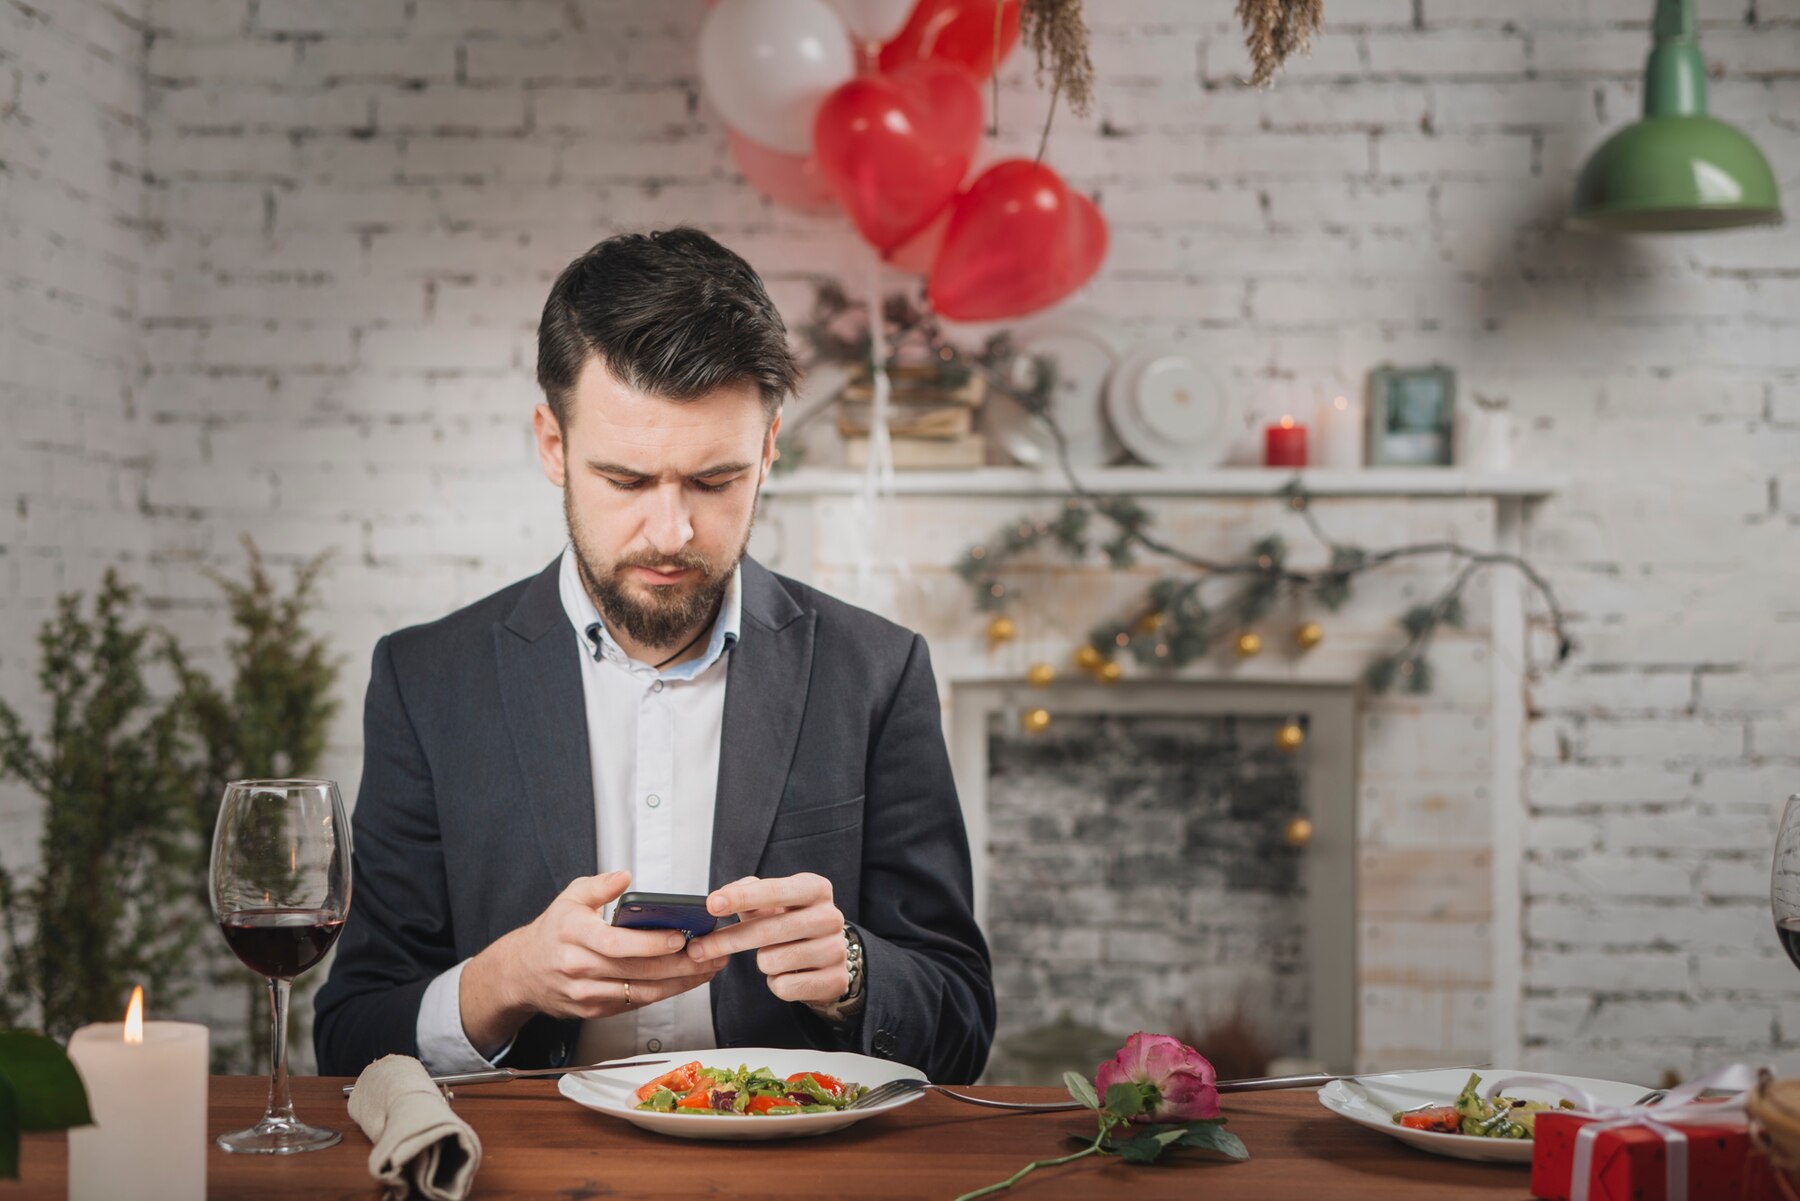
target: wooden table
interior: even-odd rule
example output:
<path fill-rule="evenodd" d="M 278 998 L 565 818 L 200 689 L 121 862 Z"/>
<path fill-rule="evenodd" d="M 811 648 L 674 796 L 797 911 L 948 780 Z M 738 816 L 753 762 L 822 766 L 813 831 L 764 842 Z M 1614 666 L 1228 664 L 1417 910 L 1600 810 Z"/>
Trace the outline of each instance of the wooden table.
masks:
<path fill-rule="evenodd" d="M 937 1095 L 820 1139 L 737 1144 L 694 1142 L 653 1135 L 561 1099 L 552 1080 L 467 1087 L 455 1098 L 455 1108 L 478 1131 L 485 1152 L 472 1197 L 483 1199 L 668 1199 L 707 1196 L 796 1199 L 843 1196 L 864 1199 L 950 1198 L 1004 1178 L 1032 1159 L 1058 1156 L 1076 1148 L 1064 1135 L 1093 1128 L 1085 1114 L 992 1114 Z M 1327 1113 L 1309 1090 L 1227 1097 L 1229 1125 L 1250 1147 L 1251 1160 L 1234 1164 L 1187 1160 L 1136 1168 L 1099 1156 L 1034 1173 L 1004 1196 L 1024 1201 L 1081 1198 L 1206 1198 L 1210 1201 L 1389 1201 L 1529 1197 L 1526 1168 L 1476 1164 L 1421 1153 Z M 292 1089 L 300 1118 L 344 1131 L 342 1143 L 322 1152 L 268 1159 L 209 1150 L 209 1198 L 287 1199 L 372 1201 L 380 1195 L 366 1169 L 370 1143 L 348 1116 L 339 1078 L 297 1078 Z M 66 1135 L 24 1135 L 21 1182 L 0 1184 L 0 1200 L 62 1198 L 66 1192 Z M 261 1077 L 213 1077 L 209 1129 L 214 1134 L 248 1125 L 260 1114 L 267 1088 Z M 1058 1095 L 1045 1089 L 980 1088 L 980 1096 L 1049 1101 Z"/>

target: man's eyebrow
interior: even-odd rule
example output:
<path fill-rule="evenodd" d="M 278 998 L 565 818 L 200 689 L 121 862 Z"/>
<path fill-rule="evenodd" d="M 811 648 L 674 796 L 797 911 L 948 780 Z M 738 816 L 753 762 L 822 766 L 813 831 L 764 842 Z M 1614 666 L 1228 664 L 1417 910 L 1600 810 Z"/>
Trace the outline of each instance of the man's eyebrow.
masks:
<path fill-rule="evenodd" d="M 651 474 L 640 469 L 619 464 L 590 459 L 587 464 L 591 470 L 604 474 L 636 478 L 648 478 Z M 750 470 L 754 464 L 746 462 L 722 464 L 706 468 L 694 474 L 690 478 L 702 479 L 727 474 L 735 474 Z"/>

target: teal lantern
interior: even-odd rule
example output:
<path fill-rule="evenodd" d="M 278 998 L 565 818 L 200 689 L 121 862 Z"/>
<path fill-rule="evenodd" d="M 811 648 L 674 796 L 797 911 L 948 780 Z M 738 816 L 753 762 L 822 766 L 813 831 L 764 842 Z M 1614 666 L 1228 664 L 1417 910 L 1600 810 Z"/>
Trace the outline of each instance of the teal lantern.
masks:
<path fill-rule="evenodd" d="M 1680 232 L 1777 223 L 1782 219 L 1776 182 L 1767 159 L 1745 134 L 1707 114 L 1705 67 L 1698 46 L 1692 0 L 1657 0 L 1653 30 L 1654 43 L 1645 68 L 1643 118 L 1611 136 L 1592 154 L 1578 178 L 1570 217 L 1575 224 L 1628 232 Z"/>

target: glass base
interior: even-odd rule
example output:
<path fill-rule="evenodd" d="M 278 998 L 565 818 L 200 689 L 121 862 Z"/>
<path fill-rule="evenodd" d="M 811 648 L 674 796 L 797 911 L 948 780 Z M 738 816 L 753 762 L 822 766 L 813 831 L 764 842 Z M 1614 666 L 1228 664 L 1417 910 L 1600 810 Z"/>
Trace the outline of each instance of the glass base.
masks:
<path fill-rule="evenodd" d="M 307 1125 L 291 1119 L 285 1120 L 266 1118 L 254 1127 L 222 1135 L 215 1140 L 226 1152 L 280 1155 L 319 1150 L 335 1145 L 341 1141 L 342 1135 L 335 1130 Z"/>

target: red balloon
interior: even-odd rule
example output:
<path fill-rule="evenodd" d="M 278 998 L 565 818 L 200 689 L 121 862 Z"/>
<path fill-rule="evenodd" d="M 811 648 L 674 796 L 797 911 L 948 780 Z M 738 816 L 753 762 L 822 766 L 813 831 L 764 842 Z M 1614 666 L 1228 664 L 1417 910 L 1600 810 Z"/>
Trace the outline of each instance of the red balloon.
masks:
<path fill-rule="evenodd" d="M 1069 189 L 1051 168 L 1021 158 L 1000 162 L 977 177 L 956 201 L 927 289 L 935 310 L 946 318 L 963 321 L 984 321 L 1017 317 L 1050 306 L 1073 292 L 1094 276 L 1105 256 L 1108 236 L 1104 218 L 1088 198 Z"/>
<path fill-rule="evenodd" d="M 732 155 L 747 181 L 773 201 L 803 212 L 816 212 L 831 209 L 835 199 L 814 157 L 789 155 L 762 145 L 727 125 L 729 145 Z"/>
<path fill-rule="evenodd" d="M 953 200 L 979 146 L 983 120 L 980 87 L 966 70 L 953 64 L 926 60 L 901 66 L 891 73 L 857 78 L 842 85 L 825 98 L 814 124 L 814 149 L 820 171 L 864 238 L 882 252 L 892 250 L 920 231 Z"/>
<path fill-rule="evenodd" d="M 996 6 L 1000 9 L 999 59 L 1003 60 L 1018 42 L 1021 0 L 920 0 L 902 31 L 882 47 L 879 63 L 882 71 L 892 71 L 906 63 L 929 59 L 956 62 L 974 72 L 979 81 L 992 76 L 996 59 L 994 38 Z"/>

